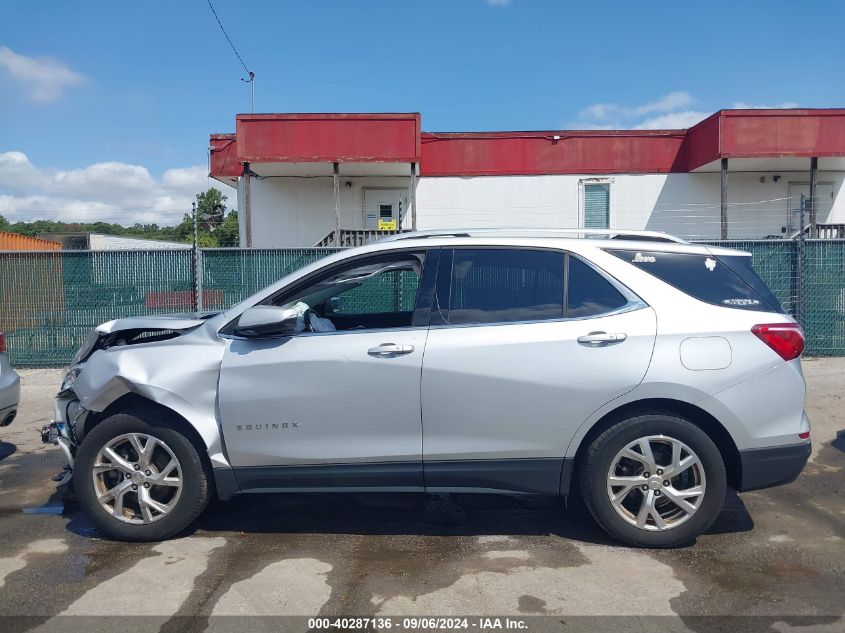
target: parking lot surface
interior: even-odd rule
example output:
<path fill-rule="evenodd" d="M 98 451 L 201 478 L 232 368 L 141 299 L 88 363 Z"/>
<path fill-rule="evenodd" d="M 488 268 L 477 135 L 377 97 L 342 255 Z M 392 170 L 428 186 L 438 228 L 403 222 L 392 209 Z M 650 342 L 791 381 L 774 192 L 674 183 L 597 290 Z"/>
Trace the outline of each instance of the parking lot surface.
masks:
<path fill-rule="evenodd" d="M 162 543 L 132 544 L 103 540 L 76 507 L 62 503 L 50 479 L 65 463 L 58 448 L 41 446 L 38 430 L 51 416 L 53 394 L 62 374 L 59 370 L 24 370 L 21 416 L 0 434 L 0 627 L 12 630 L 62 630 L 69 620 L 63 615 L 124 617 L 125 630 L 174 630 L 184 623 L 197 630 L 215 630 L 224 615 L 471 615 L 554 616 L 540 622 L 559 630 L 575 630 L 591 616 L 622 619 L 593 621 L 618 630 L 644 630 L 653 616 L 663 630 L 729 630 L 735 626 L 715 616 L 742 616 L 742 630 L 845 630 L 845 358 L 804 361 L 809 387 L 807 407 L 813 426 L 814 455 L 801 477 L 789 486 L 729 497 L 724 510 L 710 531 L 689 547 L 667 551 L 634 550 L 614 545 L 579 508 L 565 510 L 559 500 L 527 497 L 458 495 L 246 495 L 228 502 L 214 502 L 188 535 Z"/>

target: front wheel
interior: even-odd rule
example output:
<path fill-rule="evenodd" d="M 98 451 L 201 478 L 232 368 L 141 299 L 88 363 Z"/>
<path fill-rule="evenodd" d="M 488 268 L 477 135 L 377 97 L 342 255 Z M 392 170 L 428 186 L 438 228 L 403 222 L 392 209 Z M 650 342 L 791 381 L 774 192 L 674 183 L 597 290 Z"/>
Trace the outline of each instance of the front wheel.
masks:
<path fill-rule="evenodd" d="M 195 520 L 207 504 L 210 495 L 208 474 L 194 444 L 174 426 L 166 422 L 148 422 L 144 413 L 136 414 L 116 414 L 102 421 L 86 435 L 79 449 L 74 470 L 74 486 L 82 509 L 100 531 L 113 538 L 132 541 L 151 541 L 165 539 L 183 530 Z"/>
<path fill-rule="evenodd" d="M 616 539 L 635 546 L 663 548 L 689 543 L 709 527 L 721 511 L 726 491 L 726 472 L 720 452 L 708 435 L 685 419 L 669 415 L 650 414 L 627 419 L 612 426 L 594 440 L 590 446 L 581 469 L 581 488 L 585 503 L 593 516 L 603 529 Z"/>

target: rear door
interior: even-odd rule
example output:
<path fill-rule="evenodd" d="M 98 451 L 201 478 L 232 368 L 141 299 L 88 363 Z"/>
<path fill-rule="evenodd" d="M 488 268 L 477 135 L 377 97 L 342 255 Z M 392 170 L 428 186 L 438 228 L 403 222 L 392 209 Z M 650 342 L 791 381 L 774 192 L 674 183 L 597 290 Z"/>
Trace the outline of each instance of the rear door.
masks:
<path fill-rule="evenodd" d="M 438 277 L 437 294 L 422 372 L 423 458 L 426 488 L 485 488 L 557 493 L 565 449 L 578 427 L 600 406 L 634 388 L 642 380 L 650 361 L 656 329 L 655 313 L 630 292 L 581 259 L 553 250 L 485 248 L 462 248 L 443 252 Z"/>

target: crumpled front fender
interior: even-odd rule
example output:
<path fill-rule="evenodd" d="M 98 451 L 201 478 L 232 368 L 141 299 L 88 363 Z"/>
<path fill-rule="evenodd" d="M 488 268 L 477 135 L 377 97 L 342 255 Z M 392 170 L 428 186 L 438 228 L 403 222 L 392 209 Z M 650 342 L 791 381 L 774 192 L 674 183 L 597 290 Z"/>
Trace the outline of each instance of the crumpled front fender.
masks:
<path fill-rule="evenodd" d="M 179 337 L 164 341 L 111 348 L 95 352 L 82 367 L 73 388 L 83 407 L 91 411 L 101 412 L 125 394 L 135 394 L 172 410 L 194 427 L 207 447 L 213 467 L 227 467 L 228 462 L 225 456 L 217 413 L 217 389 L 225 342 L 203 327 Z"/>

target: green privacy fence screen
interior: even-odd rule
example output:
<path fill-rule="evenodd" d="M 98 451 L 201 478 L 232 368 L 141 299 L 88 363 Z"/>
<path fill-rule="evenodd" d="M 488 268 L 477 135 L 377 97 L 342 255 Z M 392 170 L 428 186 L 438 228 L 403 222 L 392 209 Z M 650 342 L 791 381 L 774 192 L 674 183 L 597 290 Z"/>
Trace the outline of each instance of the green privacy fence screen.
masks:
<path fill-rule="evenodd" d="M 0 330 L 5 330 L 11 361 L 17 366 L 65 366 L 90 329 L 103 322 L 119 317 L 192 312 L 196 301 L 206 310 L 220 310 L 232 305 L 291 272 L 332 253 L 335 249 L 202 249 L 197 257 L 199 284 L 195 284 L 194 259 L 192 250 L 0 252 Z M 804 245 L 803 265 L 803 324 L 807 338 L 808 355 L 845 355 L 845 240 L 807 240 Z M 716 241 L 707 243 L 751 251 L 753 266 L 791 314 L 797 313 L 799 298 L 799 249 L 796 242 L 784 240 Z M 403 291 L 378 298 L 386 304 L 393 302 L 402 309 L 410 305 L 414 284 L 402 284 Z M 347 307 L 350 311 L 357 302 L 353 297 Z"/>

